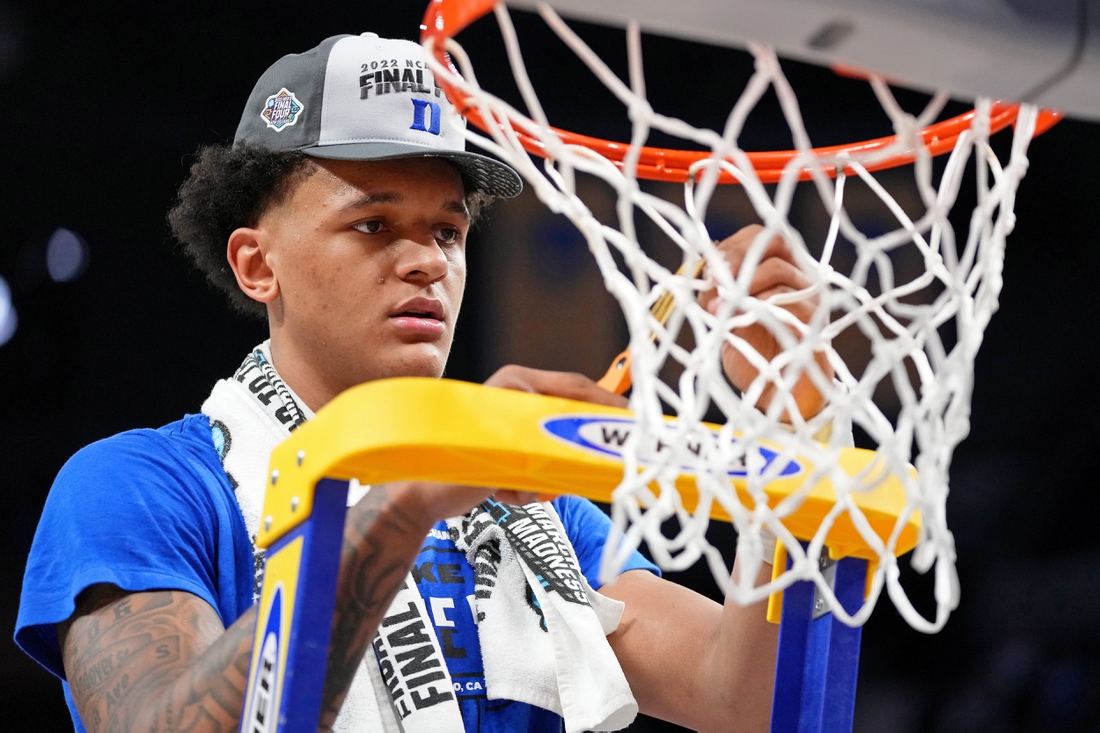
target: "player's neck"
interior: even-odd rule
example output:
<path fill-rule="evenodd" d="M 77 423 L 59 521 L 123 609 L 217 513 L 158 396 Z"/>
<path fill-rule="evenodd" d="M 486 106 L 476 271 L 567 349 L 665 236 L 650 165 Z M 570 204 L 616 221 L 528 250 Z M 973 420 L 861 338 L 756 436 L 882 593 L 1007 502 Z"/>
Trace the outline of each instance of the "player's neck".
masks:
<path fill-rule="evenodd" d="M 291 339 L 281 338 L 279 333 L 273 329 L 271 334 L 270 349 L 272 361 L 281 378 L 314 414 L 344 389 L 332 383 L 330 377 L 297 345 Z"/>

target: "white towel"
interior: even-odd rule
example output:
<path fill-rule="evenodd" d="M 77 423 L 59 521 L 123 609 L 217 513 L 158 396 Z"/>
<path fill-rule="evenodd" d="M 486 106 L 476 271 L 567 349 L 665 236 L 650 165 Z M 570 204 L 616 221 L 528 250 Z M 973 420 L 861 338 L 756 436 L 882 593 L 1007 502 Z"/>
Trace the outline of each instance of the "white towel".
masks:
<path fill-rule="evenodd" d="M 488 698 L 519 700 L 562 714 L 568 732 L 618 730 L 630 724 L 639 709 L 605 635 L 617 628 L 625 605 L 595 592 L 586 581 L 556 511 L 550 503 L 533 503 L 523 506 L 506 505 L 490 500 L 464 517 L 447 521 L 452 538 L 476 571 L 475 600 Z M 543 659 L 553 659 L 553 665 L 531 663 Z"/>

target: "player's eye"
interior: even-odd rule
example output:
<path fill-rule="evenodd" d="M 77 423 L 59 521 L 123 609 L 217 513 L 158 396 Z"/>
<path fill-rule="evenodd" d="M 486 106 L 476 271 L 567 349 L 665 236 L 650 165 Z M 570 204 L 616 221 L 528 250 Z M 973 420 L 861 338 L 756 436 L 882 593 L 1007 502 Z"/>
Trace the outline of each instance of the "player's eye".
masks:
<path fill-rule="evenodd" d="M 444 244 L 457 244 L 461 239 L 462 232 L 457 228 L 451 227 L 440 227 L 435 230 L 435 236 L 438 241 Z"/>
<path fill-rule="evenodd" d="M 364 233 L 371 234 L 379 233 L 383 227 L 383 223 L 379 220 L 372 220 L 368 221 L 364 221 L 354 225 L 354 228 Z"/>

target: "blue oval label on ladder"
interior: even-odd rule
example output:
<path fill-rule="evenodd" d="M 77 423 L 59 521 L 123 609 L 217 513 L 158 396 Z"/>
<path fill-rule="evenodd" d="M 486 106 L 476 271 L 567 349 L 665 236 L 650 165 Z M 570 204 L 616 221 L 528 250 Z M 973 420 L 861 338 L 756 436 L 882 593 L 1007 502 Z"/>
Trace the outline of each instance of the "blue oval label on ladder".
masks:
<path fill-rule="evenodd" d="M 545 419 L 540 426 L 554 438 L 586 451 L 622 460 L 625 447 L 637 427 L 636 421 L 628 418 L 611 418 L 604 416 L 571 416 Z M 704 435 L 690 434 L 678 437 L 676 425 L 669 422 L 667 436 L 650 438 L 646 444 L 638 447 L 638 460 L 643 463 L 651 463 L 661 459 L 682 440 L 680 455 L 687 457 L 682 469 L 693 472 L 708 464 L 708 452 L 717 449 L 718 433 L 707 430 Z M 780 456 L 776 451 L 760 446 L 758 451 L 762 461 L 759 472 L 763 473 Z M 779 478 L 792 477 L 804 469 L 797 460 L 791 459 L 775 476 Z M 730 476 L 745 477 L 747 473 L 743 457 L 733 460 L 727 471 Z"/>

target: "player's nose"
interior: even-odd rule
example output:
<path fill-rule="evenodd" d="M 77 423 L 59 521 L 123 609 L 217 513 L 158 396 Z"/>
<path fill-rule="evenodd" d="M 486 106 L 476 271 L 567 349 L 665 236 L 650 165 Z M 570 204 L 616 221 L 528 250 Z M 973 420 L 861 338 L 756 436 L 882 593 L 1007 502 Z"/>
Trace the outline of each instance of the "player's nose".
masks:
<path fill-rule="evenodd" d="M 445 277 L 449 270 L 450 264 L 443 250 L 434 239 L 424 242 L 407 239 L 402 242 L 397 267 L 397 275 L 404 280 L 422 280 L 428 282 L 435 282 Z"/>

